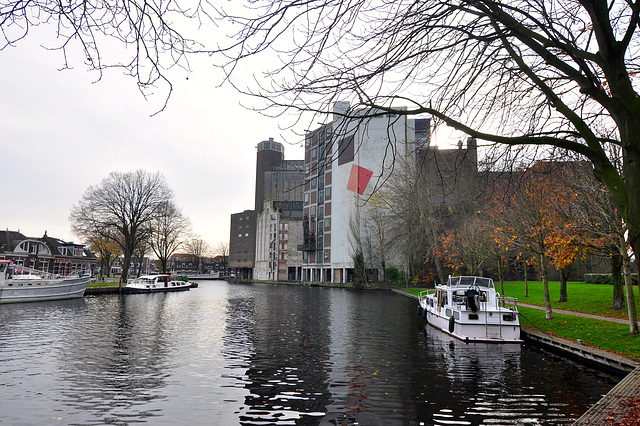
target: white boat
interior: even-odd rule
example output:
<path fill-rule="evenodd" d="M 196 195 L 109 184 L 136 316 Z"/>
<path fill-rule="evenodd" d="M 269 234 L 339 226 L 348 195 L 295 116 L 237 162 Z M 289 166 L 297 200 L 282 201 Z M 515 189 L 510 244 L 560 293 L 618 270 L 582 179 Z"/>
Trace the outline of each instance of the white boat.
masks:
<path fill-rule="evenodd" d="M 76 273 L 65 277 L 61 277 L 48 273 L 17 265 L 8 260 L 0 260 L 0 303 L 31 302 L 70 299 L 83 297 L 90 277 Z"/>
<path fill-rule="evenodd" d="M 512 297 L 504 297 L 497 293 L 492 279 L 483 277 L 467 276 L 450 276 L 446 284 L 436 285 L 435 289 L 422 291 L 418 297 L 419 303 L 418 312 L 429 324 L 457 338 L 467 342 L 478 342 L 521 343 L 520 332 L 519 313 L 517 307 L 517 299 Z"/>
<path fill-rule="evenodd" d="M 143 275 L 135 279 L 129 280 L 123 290 L 128 293 L 141 293 L 164 292 L 182 291 L 191 289 L 191 285 L 188 281 L 182 280 L 167 274 L 159 274 L 155 275 Z"/>

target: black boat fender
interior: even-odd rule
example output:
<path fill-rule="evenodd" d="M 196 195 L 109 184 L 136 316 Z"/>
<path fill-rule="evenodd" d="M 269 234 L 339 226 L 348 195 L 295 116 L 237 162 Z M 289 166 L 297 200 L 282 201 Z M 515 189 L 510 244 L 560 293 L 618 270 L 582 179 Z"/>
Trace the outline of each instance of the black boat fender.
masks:
<path fill-rule="evenodd" d="M 453 333 L 455 328 L 455 320 L 454 316 L 451 316 L 449 319 L 449 328 L 448 326 L 449 332 Z"/>

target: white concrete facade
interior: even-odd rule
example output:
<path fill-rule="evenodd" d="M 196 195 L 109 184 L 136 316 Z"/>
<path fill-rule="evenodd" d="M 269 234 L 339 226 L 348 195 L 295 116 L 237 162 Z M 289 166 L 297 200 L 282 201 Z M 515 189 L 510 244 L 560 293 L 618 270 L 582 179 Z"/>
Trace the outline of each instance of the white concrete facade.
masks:
<path fill-rule="evenodd" d="M 352 273 L 355 242 L 354 233 L 366 234 L 362 218 L 366 214 L 368 198 L 377 190 L 384 187 L 385 182 L 403 162 L 398 160 L 413 155 L 415 138 L 414 121 L 404 116 L 386 114 L 373 116 L 370 111 L 349 111 L 349 117 L 363 117 L 346 119 L 341 116 L 349 110 L 349 103 L 339 102 L 334 107 L 334 120 L 307 135 L 305 155 L 305 178 L 304 213 L 307 230 L 304 240 L 303 279 L 310 281 L 348 282 Z M 352 174 L 359 167 L 372 174 L 366 186 L 361 179 L 359 188 L 348 188 Z"/>
<path fill-rule="evenodd" d="M 288 202 L 276 202 L 267 199 L 264 203 L 262 212 L 257 216 L 256 233 L 256 257 L 254 271 L 254 278 L 258 280 L 269 280 L 274 281 L 295 280 L 299 279 L 302 266 L 302 252 L 298 250 L 298 246 L 301 242 L 302 228 L 302 223 L 299 209 L 297 217 L 291 215 L 291 210 L 282 211 L 277 207 Z"/>

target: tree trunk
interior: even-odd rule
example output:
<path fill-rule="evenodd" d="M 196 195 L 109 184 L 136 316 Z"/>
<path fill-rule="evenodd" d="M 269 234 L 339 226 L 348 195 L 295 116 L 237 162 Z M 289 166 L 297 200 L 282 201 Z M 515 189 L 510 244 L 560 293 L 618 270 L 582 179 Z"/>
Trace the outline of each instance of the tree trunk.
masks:
<path fill-rule="evenodd" d="M 122 273 L 120 277 L 119 284 L 119 291 L 122 292 L 123 283 L 126 283 L 128 277 L 129 267 L 131 260 L 132 255 L 130 254 L 125 254 L 123 257 Z"/>
<path fill-rule="evenodd" d="M 639 334 L 635 302 L 633 291 L 631 275 L 630 257 L 627 251 L 627 246 L 624 240 L 624 235 L 621 239 L 620 250 L 623 261 L 623 265 L 624 277 L 626 293 L 628 314 L 629 318 L 630 334 Z"/>
<path fill-rule="evenodd" d="M 559 303 L 563 303 L 568 301 L 567 287 L 567 283 L 568 277 L 570 273 L 570 268 L 564 268 L 560 270 L 561 281 L 560 292 L 560 296 Z"/>
<path fill-rule="evenodd" d="M 540 265 L 543 284 L 544 297 L 545 315 L 545 319 L 549 320 L 553 319 L 553 315 L 551 303 L 549 290 L 547 269 L 546 258 L 543 252 L 540 256 Z"/>
<path fill-rule="evenodd" d="M 621 138 L 628 143 L 624 148 L 623 154 L 624 160 L 623 174 L 625 183 L 627 188 L 626 193 L 628 201 L 627 212 L 625 219 L 628 231 L 628 239 L 629 243 L 635 254 L 639 253 L 640 245 L 640 191 L 637 190 L 640 188 L 640 135 L 638 132 L 638 125 L 633 128 L 628 128 L 621 129 Z M 634 111 L 635 123 L 638 123 L 637 112 Z"/>
<path fill-rule="evenodd" d="M 445 275 L 444 269 L 442 267 L 440 260 L 437 255 L 436 257 L 434 254 L 434 262 L 436 266 L 436 270 L 441 283 L 445 283 L 447 282 L 447 278 Z"/>
<path fill-rule="evenodd" d="M 528 266 L 526 262 L 524 264 L 524 270 L 525 288 L 525 297 L 529 297 L 528 277 Z"/>
<path fill-rule="evenodd" d="M 618 253 L 614 252 L 611 257 L 612 282 L 613 286 L 613 304 L 612 308 L 615 310 L 620 310 L 624 308 L 625 304 L 625 300 L 624 279 L 622 271 L 623 267 L 623 261 L 622 256 Z"/>

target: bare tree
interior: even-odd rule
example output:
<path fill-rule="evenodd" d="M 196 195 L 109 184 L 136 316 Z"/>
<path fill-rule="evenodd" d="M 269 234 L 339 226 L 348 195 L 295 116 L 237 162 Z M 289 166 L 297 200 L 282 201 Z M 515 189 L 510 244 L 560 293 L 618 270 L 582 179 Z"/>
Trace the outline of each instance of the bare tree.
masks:
<path fill-rule="evenodd" d="M 193 239 L 186 241 L 184 245 L 186 249 L 187 254 L 191 256 L 193 264 L 198 264 L 198 273 L 202 273 L 204 267 L 203 262 L 203 258 L 209 255 L 211 250 L 208 244 L 204 240 L 197 238 L 193 238 Z"/>
<path fill-rule="evenodd" d="M 128 276 L 130 262 L 135 252 L 148 238 L 149 226 L 156 217 L 160 208 L 173 197 L 172 191 L 167 187 L 164 177 L 159 173 L 150 173 L 143 170 L 132 172 L 113 172 L 98 185 L 89 187 L 82 196 L 78 204 L 73 207 L 70 214 L 71 226 L 76 235 L 89 240 L 99 236 L 113 241 L 121 247 L 123 254 L 123 269 L 120 281 L 120 286 L 125 282 Z"/>
<path fill-rule="evenodd" d="M 371 107 L 374 113 L 429 114 L 436 120 L 481 140 L 514 146 L 524 144 L 555 147 L 575 152 L 591 160 L 597 177 L 611 190 L 613 200 L 629 229 L 629 240 L 634 248 L 640 247 L 640 174 L 640 101 L 638 94 L 640 2 L 631 0 L 541 0 L 443 0 L 405 1 L 325 0 L 311 3 L 292 0 L 257 0 L 242 14 L 227 13 L 226 18 L 240 25 L 233 42 L 223 48 L 229 59 L 227 69 L 230 75 L 244 58 L 270 50 L 277 50 L 282 61 L 263 73 L 269 80 L 260 87 L 246 91 L 264 100 L 266 109 L 324 112 L 334 100 L 351 100 L 353 107 Z M 606 149 L 611 143 L 624 149 L 624 167 L 620 174 L 608 158 Z M 614 137 L 602 133 L 600 129 L 609 125 L 617 129 Z M 394 108 L 394 105 L 408 105 L 409 109 Z"/>
<path fill-rule="evenodd" d="M 150 224 L 150 244 L 151 248 L 157 257 L 160 264 L 161 271 L 167 274 L 167 267 L 169 258 L 178 250 L 190 235 L 190 221 L 185 217 L 177 206 L 171 201 L 167 201 L 159 207 L 156 216 Z"/>
<path fill-rule="evenodd" d="M 482 140 L 515 147 L 521 145 L 550 146 L 578 153 L 591 161 L 597 177 L 611 190 L 613 200 L 629 229 L 629 242 L 635 250 L 640 246 L 640 190 L 640 133 L 640 99 L 638 95 L 640 6 L 639 0 L 423 0 L 322 0 L 310 3 L 293 0 L 253 0 L 240 9 L 230 4 L 225 9 L 206 2 L 177 0 L 155 3 L 137 1 L 93 2 L 73 0 L 67 2 L 11 0 L 0 5 L 0 27 L 5 48 L 26 37 L 33 26 L 52 23 L 64 55 L 77 42 L 90 68 L 101 70 L 110 66 L 121 66 L 137 79 L 142 90 L 166 79 L 163 72 L 175 63 L 188 67 L 187 53 L 208 50 L 178 33 L 175 29 L 191 17 L 197 22 L 216 17 L 222 27 L 239 29 L 226 40 L 218 38 L 219 47 L 206 52 L 218 59 L 222 53 L 227 58 L 220 64 L 231 82 L 242 61 L 264 52 L 277 52 L 277 60 L 270 58 L 271 69 L 263 68 L 256 80 L 262 85 L 251 88 L 235 87 L 264 101 L 267 113 L 281 113 L 286 110 L 326 113 L 334 100 L 352 100 L 353 110 L 367 106 L 372 114 L 431 114 L 435 120 Z M 109 38 L 134 46 L 127 61 L 120 58 L 105 64 L 99 48 Z M 622 147 L 624 167 L 618 172 L 606 154 L 610 144 Z M 599 130 L 608 127 L 616 128 L 613 136 Z M 401 103 L 410 107 L 406 109 L 393 107 Z"/>
<path fill-rule="evenodd" d="M 222 273 L 226 273 L 228 267 L 229 249 L 229 243 L 225 242 L 219 242 L 214 251 L 215 254 L 222 257 L 223 263 L 223 269 Z"/>
<path fill-rule="evenodd" d="M 6 0 L 0 6 L 0 50 L 17 44 L 38 26 L 41 31 L 48 30 L 55 31 L 50 43 L 44 47 L 51 50 L 60 50 L 64 69 L 74 66 L 69 59 L 82 53 L 85 65 L 91 70 L 97 71 L 100 79 L 104 70 L 111 68 L 119 68 L 137 80 L 138 87 L 145 96 L 161 83 L 167 88 L 169 97 L 173 86 L 165 74 L 174 64 L 188 70 L 189 66 L 187 55 L 201 49 L 201 44 L 182 35 L 182 31 L 190 29 L 184 25 L 178 30 L 179 23 L 191 20 L 194 27 L 202 24 L 203 19 L 209 19 L 203 7 L 207 2 L 184 0 L 167 0 L 151 2 L 137 0 L 123 1 L 101 1 L 71 0 L 62 2 L 50 0 Z M 123 49 L 109 52 L 108 46 L 113 46 L 113 40 L 122 45 Z"/>

